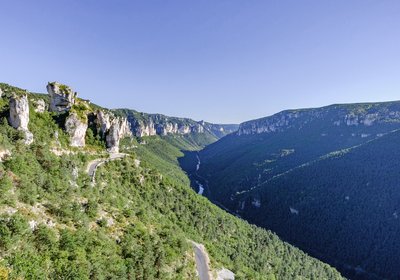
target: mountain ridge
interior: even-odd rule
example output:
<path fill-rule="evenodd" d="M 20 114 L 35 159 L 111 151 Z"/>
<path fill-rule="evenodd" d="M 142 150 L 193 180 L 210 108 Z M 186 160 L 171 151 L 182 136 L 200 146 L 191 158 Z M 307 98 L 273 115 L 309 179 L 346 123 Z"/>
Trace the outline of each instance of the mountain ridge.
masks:
<path fill-rule="evenodd" d="M 312 119 L 326 117 L 322 114 L 329 114 L 330 111 L 337 111 L 336 119 L 332 120 L 334 125 L 360 125 L 358 124 L 370 125 L 374 122 L 390 121 L 394 119 L 398 120 L 400 116 L 400 101 L 389 101 L 385 102 L 378 102 L 339 104 L 334 104 L 321 107 L 284 110 L 273 115 L 252 120 L 241 123 L 237 133 L 238 135 L 280 131 L 293 125 L 294 125 L 297 119 L 307 117 Z M 389 109 L 393 106 L 392 111 L 388 112 L 381 109 Z M 394 117 L 389 119 L 388 115 Z"/>

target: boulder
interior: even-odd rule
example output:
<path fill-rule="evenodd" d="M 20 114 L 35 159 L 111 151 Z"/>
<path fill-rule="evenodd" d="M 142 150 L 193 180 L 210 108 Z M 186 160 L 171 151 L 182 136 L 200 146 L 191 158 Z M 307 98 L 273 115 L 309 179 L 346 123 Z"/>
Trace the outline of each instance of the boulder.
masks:
<path fill-rule="evenodd" d="M 46 104 L 44 100 L 42 99 L 38 99 L 33 102 L 35 108 L 35 112 L 40 113 L 41 113 L 45 112 L 46 108 Z"/>
<path fill-rule="evenodd" d="M 77 93 L 72 90 L 69 86 L 64 85 L 57 82 L 51 82 L 53 83 L 48 83 L 47 88 L 48 93 L 50 98 L 50 106 L 49 108 L 51 112 L 57 112 L 61 113 L 64 112 L 68 112 L 75 103 L 76 97 L 77 97 Z"/>
<path fill-rule="evenodd" d="M 11 126 L 16 129 L 23 131 L 25 135 L 25 144 L 30 145 L 33 141 L 33 134 L 29 131 L 28 127 L 29 119 L 29 104 L 27 94 L 22 95 L 13 95 L 10 99 L 9 105 L 10 109 L 10 113 L 9 120 Z"/>
<path fill-rule="evenodd" d="M 70 137 L 70 145 L 73 147 L 84 147 L 85 145 L 85 139 L 86 131 L 88 127 L 88 123 L 86 118 L 81 118 L 74 112 L 68 116 L 66 120 L 65 125 L 66 130 Z"/>
<path fill-rule="evenodd" d="M 235 274 L 231 271 L 225 268 L 222 269 L 217 272 L 217 280 L 234 280 L 235 278 Z"/>

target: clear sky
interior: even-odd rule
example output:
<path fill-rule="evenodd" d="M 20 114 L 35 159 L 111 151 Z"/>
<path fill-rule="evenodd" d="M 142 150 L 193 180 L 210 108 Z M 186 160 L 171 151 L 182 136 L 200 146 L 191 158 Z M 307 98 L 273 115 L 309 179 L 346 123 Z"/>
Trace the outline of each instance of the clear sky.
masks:
<path fill-rule="evenodd" d="M 284 109 L 321 106 L 336 103 L 395 100 L 400 99 L 400 0 L 394 0 L 258 0 L 115 0 L 111 1 L 91 0 L 0 0 L 0 80 L 36 92 L 45 92 L 46 82 L 55 80 L 68 84 L 82 97 L 108 108 L 124 107 L 152 113 L 159 113 L 221 123 L 236 123 L 272 114 Z"/>

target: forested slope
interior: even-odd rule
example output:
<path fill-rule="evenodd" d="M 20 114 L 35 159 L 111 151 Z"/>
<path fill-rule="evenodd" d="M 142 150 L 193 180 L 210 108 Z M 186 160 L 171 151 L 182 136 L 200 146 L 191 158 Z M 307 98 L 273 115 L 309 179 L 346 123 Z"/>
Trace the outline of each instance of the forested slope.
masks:
<path fill-rule="evenodd" d="M 400 161 L 400 150 L 398 146 L 400 139 L 400 131 L 396 131 L 380 138 L 351 149 L 346 149 L 332 153 L 318 160 L 294 169 L 273 179 L 251 191 L 238 195 L 238 199 L 251 205 L 252 201 L 258 201 L 257 207 L 253 206 L 242 212 L 243 217 L 249 221 L 277 232 L 281 237 L 298 246 L 331 263 L 339 265 L 344 269 L 358 273 L 360 278 L 380 278 L 397 279 L 400 274 L 399 264 L 400 260 L 399 246 L 400 242 L 399 204 L 400 200 Z"/>
<path fill-rule="evenodd" d="M 23 134 L 10 126 L 7 119 L 9 112 L 9 98 L 11 94 L 27 94 L 20 89 L 1 84 L 3 96 L 0 100 L 0 149 L 2 153 L 0 170 L 0 278 L 19 279 L 196 279 L 193 251 L 189 239 L 204 244 L 209 252 L 214 270 L 225 267 L 233 271 L 238 279 L 342 279 L 336 270 L 279 239 L 275 234 L 251 225 L 221 210 L 203 197 L 196 195 L 190 187 L 187 178 L 177 165 L 177 157 L 183 155 L 178 148 L 162 138 L 150 137 L 146 139 L 126 138 L 121 144 L 121 151 L 128 154 L 125 158 L 106 163 L 97 169 L 95 185 L 87 173 L 86 168 L 89 161 L 98 158 L 107 158 L 104 141 L 90 125 L 86 133 L 86 146 L 81 148 L 70 147 L 70 140 L 62 125 L 62 116 L 47 111 L 35 112 L 34 100 L 39 97 L 29 93 L 30 116 L 29 129 L 34 137 L 33 143 L 27 146 Z"/>
<path fill-rule="evenodd" d="M 397 222 L 400 178 L 397 164 L 400 121 L 400 102 L 395 102 L 377 103 L 334 105 L 320 108 L 285 111 L 269 117 L 240 124 L 239 133 L 229 135 L 199 152 L 187 153 L 180 163 L 194 182 L 198 181 L 204 186 L 204 195 L 232 212 L 255 224 L 277 232 L 279 236 L 303 249 L 307 252 L 336 266 L 347 275 L 353 277 L 385 278 L 398 279 L 400 272 L 395 264 L 399 261 L 397 246 L 400 226 Z M 196 171 L 199 160 L 202 166 Z"/>

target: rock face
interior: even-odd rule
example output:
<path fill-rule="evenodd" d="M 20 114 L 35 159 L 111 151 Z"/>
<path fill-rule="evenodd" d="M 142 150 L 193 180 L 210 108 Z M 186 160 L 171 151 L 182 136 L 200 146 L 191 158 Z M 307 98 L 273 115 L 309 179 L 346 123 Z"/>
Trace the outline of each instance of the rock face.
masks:
<path fill-rule="evenodd" d="M 106 140 L 106 146 L 108 151 L 112 153 L 119 153 L 119 143 L 122 138 L 132 136 L 131 128 L 129 123 L 126 118 L 122 117 L 116 117 L 113 113 L 109 112 L 105 112 L 99 109 L 96 114 L 96 120 L 97 128 L 99 132 L 101 137 Z"/>
<path fill-rule="evenodd" d="M 10 125 L 16 129 L 23 131 L 25 135 L 25 144 L 30 145 L 33 141 L 33 134 L 29 131 L 28 127 L 29 119 L 29 104 L 27 94 L 20 96 L 15 95 L 10 98 L 9 107 L 10 105 L 10 114 L 9 119 Z"/>
<path fill-rule="evenodd" d="M 388 103 L 361 104 L 343 105 L 333 105 L 325 107 L 312 109 L 292 110 L 284 111 L 268 117 L 250 121 L 240 124 L 237 134 L 244 135 L 279 132 L 289 129 L 301 129 L 312 122 L 316 122 L 322 119 L 331 119 L 331 126 L 371 126 L 375 124 L 379 124 L 386 123 L 386 124 L 400 122 L 400 102 L 392 102 Z"/>
<path fill-rule="evenodd" d="M 70 145 L 73 147 L 84 147 L 85 145 L 85 139 L 86 131 L 88 127 L 87 118 L 86 120 L 79 118 L 79 116 L 75 113 L 71 113 L 67 118 L 65 124 L 65 126 L 66 130 L 70 137 Z"/>
<path fill-rule="evenodd" d="M 40 113 L 41 113 L 45 112 L 46 108 L 46 104 L 44 100 L 42 99 L 38 99 L 33 102 L 35 107 L 35 112 Z"/>
<path fill-rule="evenodd" d="M 132 135 L 129 124 L 125 118 L 124 118 L 117 117 L 112 120 L 111 125 L 108 131 L 107 130 L 106 141 L 107 150 L 112 153 L 118 153 L 119 151 L 119 144 L 121 139 L 125 137 L 132 136 Z"/>
<path fill-rule="evenodd" d="M 111 125 L 111 118 L 110 114 L 107 113 L 102 111 L 103 110 L 98 110 L 96 114 L 96 120 L 98 128 L 98 132 L 99 131 L 102 138 L 104 138 L 106 134 L 106 132 L 110 129 Z"/>
<path fill-rule="evenodd" d="M 191 119 L 185 118 L 170 117 L 159 114 L 151 114 L 141 113 L 131 110 L 118 110 L 126 115 L 131 127 L 132 133 L 137 137 L 160 135 L 165 136 L 169 134 L 186 135 L 194 133 L 208 133 L 212 135 L 216 138 L 220 138 L 237 130 L 238 125 L 223 125 L 213 124 L 202 121 L 197 122 Z"/>
<path fill-rule="evenodd" d="M 47 88 L 48 93 L 50 98 L 50 106 L 49 108 L 51 112 L 65 112 L 69 111 L 74 104 L 76 99 L 77 93 L 75 92 L 69 87 L 65 85 L 61 84 L 57 82 L 51 82 L 53 83 L 48 83 Z"/>
<path fill-rule="evenodd" d="M 120 133 L 120 129 L 118 120 L 114 120 L 112 123 L 110 128 L 106 137 L 106 140 L 107 150 L 112 153 L 117 153 L 119 152 L 119 148 L 120 136 L 119 138 Z"/>
<path fill-rule="evenodd" d="M 3 92 L 1 88 L 0 89 L 0 98 L 2 98 L 3 94 Z"/>

